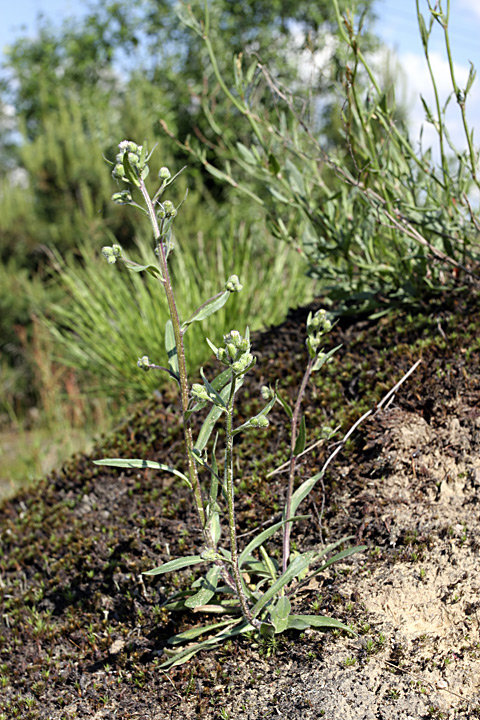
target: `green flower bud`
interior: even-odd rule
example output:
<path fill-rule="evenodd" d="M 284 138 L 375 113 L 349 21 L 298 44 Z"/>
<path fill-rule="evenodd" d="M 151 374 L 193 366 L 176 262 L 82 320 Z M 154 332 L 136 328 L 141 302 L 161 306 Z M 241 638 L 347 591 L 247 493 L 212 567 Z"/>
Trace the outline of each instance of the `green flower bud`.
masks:
<path fill-rule="evenodd" d="M 242 355 L 237 361 L 232 364 L 232 369 L 235 374 L 240 374 L 244 372 L 254 361 L 256 361 L 254 357 L 251 353 L 247 352 Z"/>
<path fill-rule="evenodd" d="M 269 422 L 267 417 L 263 415 L 259 415 L 261 416 L 251 418 L 250 423 L 249 423 L 251 427 L 264 428 L 265 428 L 269 426 Z"/>
<path fill-rule="evenodd" d="M 103 256 L 104 256 L 109 264 L 115 264 L 116 260 L 117 260 L 117 256 L 112 247 L 108 246 L 104 246 L 101 251 Z"/>
<path fill-rule="evenodd" d="M 121 141 L 118 145 L 119 150 L 122 155 L 122 157 L 125 152 L 137 152 L 138 148 L 137 144 L 132 141 L 124 140 L 125 141 Z"/>
<path fill-rule="evenodd" d="M 331 321 L 327 317 L 327 312 L 323 309 L 319 309 L 313 316 L 310 312 L 307 321 L 307 330 L 308 334 L 312 334 L 316 331 L 323 334 L 329 332 L 332 327 Z"/>
<path fill-rule="evenodd" d="M 138 167 L 140 158 L 137 154 L 133 152 L 129 152 L 128 155 L 128 160 L 132 166 L 133 167 Z"/>
<path fill-rule="evenodd" d="M 238 292 L 243 289 L 243 285 L 241 284 L 237 275 L 231 275 L 228 279 L 225 284 L 225 290 L 232 292 Z"/>
<path fill-rule="evenodd" d="M 237 354 L 237 349 L 233 343 L 228 343 L 227 342 L 226 349 L 228 353 L 232 359 L 235 359 Z"/>
<path fill-rule="evenodd" d="M 218 348 L 217 351 L 216 356 L 219 361 L 225 364 L 229 364 L 227 354 L 224 348 Z"/>
<path fill-rule="evenodd" d="M 150 362 L 149 357 L 145 355 L 140 358 L 139 358 L 137 362 L 137 366 L 147 372 L 150 368 Z"/>
<path fill-rule="evenodd" d="M 163 180 L 165 181 L 170 179 L 171 178 L 171 174 L 170 170 L 166 167 L 165 166 L 160 168 L 158 175 L 159 179 Z"/>
<path fill-rule="evenodd" d="M 123 179 L 125 176 L 125 169 L 122 162 L 118 162 L 114 167 L 113 172 L 112 170 L 112 175 L 114 179 Z"/>
<path fill-rule="evenodd" d="M 116 244 L 115 243 L 112 247 L 112 252 L 115 257 L 118 258 L 122 256 L 122 249 L 120 245 Z"/>
<path fill-rule="evenodd" d="M 163 209 L 167 218 L 172 217 L 172 218 L 176 216 L 177 212 L 172 202 L 167 200 L 163 204 Z"/>
<path fill-rule="evenodd" d="M 206 388 L 202 385 L 195 382 L 192 386 L 191 393 L 192 397 L 197 400 L 202 401 L 206 400 L 210 400 Z"/>
<path fill-rule="evenodd" d="M 112 201 L 116 204 L 120 205 L 124 205 L 131 204 L 133 200 L 132 201 L 132 196 L 130 190 L 124 190 L 114 194 L 112 197 Z"/>
<path fill-rule="evenodd" d="M 261 390 L 260 390 L 262 398 L 266 401 L 267 401 L 273 398 L 274 394 L 273 390 L 267 386 L 262 386 Z"/>
<path fill-rule="evenodd" d="M 237 330 L 233 330 L 229 333 L 230 341 L 235 344 L 236 347 L 238 347 L 238 343 L 240 342 L 242 338 L 240 334 Z"/>

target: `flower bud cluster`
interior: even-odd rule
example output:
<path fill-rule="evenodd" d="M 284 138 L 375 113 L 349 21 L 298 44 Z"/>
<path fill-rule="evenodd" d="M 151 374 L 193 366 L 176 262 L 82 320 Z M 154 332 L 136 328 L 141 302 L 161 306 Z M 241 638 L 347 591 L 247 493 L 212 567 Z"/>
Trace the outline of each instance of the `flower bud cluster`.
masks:
<path fill-rule="evenodd" d="M 263 385 L 265 386 L 262 386 L 260 391 L 262 398 L 266 401 L 271 400 L 274 396 L 274 392 L 270 387 Z"/>
<path fill-rule="evenodd" d="M 130 190 L 124 190 L 113 194 L 112 200 L 115 204 L 122 205 L 127 205 L 132 203 L 133 199 Z"/>
<path fill-rule="evenodd" d="M 217 349 L 216 355 L 218 360 L 224 364 L 230 366 L 235 374 L 241 374 L 247 370 L 250 366 L 256 362 L 256 358 L 250 353 L 250 342 L 248 337 L 242 337 L 238 331 L 234 330 L 224 336 L 225 347 Z"/>
<path fill-rule="evenodd" d="M 120 258 L 122 254 L 122 249 L 120 245 L 113 245 L 113 247 L 107 246 L 102 247 L 102 253 L 105 258 L 109 264 L 115 264 L 118 258 Z"/>
<path fill-rule="evenodd" d="M 204 385 L 197 383 L 193 383 L 191 390 L 191 394 L 194 400 L 202 402 L 211 400 Z"/>
<path fill-rule="evenodd" d="M 177 215 L 177 211 L 172 202 L 167 200 L 164 203 L 160 205 L 160 209 L 156 213 L 158 219 L 173 218 Z"/>
<path fill-rule="evenodd" d="M 249 424 L 250 427 L 257 428 L 265 428 L 269 426 L 269 421 L 267 417 L 263 415 L 259 415 L 250 419 Z"/>
<path fill-rule="evenodd" d="M 137 362 L 137 366 L 145 371 L 149 371 L 151 363 L 148 356 L 145 355 L 140 358 L 139 358 Z"/>
<path fill-rule="evenodd" d="M 231 275 L 228 279 L 225 284 L 225 290 L 231 292 L 239 292 L 243 289 L 243 285 L 241 284 L 237 275 Z"/>
<path fill-rule="evenodd" d="M 314 315 L 310 312 L 307 319 L 307 338 L 306 342 L 310 357 L 314 358 L 317 354 L 321 341 L 322 336 L 328 333 L 332 329 L 332 324 L 324 309 L 319 309 Z"/>
<path fill-rule="evenodd" d="M 142 147 L 131 141 L 126 140 L 119 143 L 119 152 L 116 156 L 115 164 L 112 173 L 113 179 L 129 181 L 126 178 L 126 173 L 124 165 L 124 157 L 127 153 L 128 160 L 133 170 L 140 176 L 145 164 L 141 161 Z"/>

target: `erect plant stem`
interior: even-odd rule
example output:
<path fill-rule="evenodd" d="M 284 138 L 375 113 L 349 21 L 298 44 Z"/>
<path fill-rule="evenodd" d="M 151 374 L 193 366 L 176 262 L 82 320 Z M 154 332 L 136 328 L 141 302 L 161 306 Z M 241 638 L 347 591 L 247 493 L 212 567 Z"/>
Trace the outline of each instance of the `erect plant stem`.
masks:
<path fill-rule="evenodd" d="M 233 464 L 233 413 L 236 377 L 232 376 L 230 395 L 227 405 L 226 418 L 226 435 L 225 468 L 226 489 L 228 510 L 229 533 L 230 539 L 231 565 L 237 594 L 239 600 L 242 613 L 245 619 L 255 627 L 259 627 L 260 622 L 252 617 L 244 591 L 242 581 L 238 560 L 238 553 L 235 520 L 234 487 Z"/>
<path fill-rule="evenodd" d="M 300 415 L 301 405 L 308 381 L 310 377 L 315 358 L 310 357 L 301 383 L 295 405 L 291 423 L 291 444 L 288 485 L 287 494 L 285 524 L 283 532 L 283 556 L 282 571 L 286 573 L 288 561 L 290 554 L 290 547 L 291 523 L 289 522 L 291 515 L 291 503 L 293 492 L 295 469 L 297 456 L 295 453 L 295 449 L 297 437 L 297 431 Z"/>
<path fill-rule="evenodd" d="M 143 180 L 140 180 L 140 187 L 147 209 L 154 235 L 155 244 L 158 249 L 158 255 L 161 267 L 162 278 L 161 282 L 165 291 L 174 334 L 178 363 L 182 416 L 186 449 L 187 454 L 188 472 L 195 499 L 197 511 L 207 547 L 214 549 L 214 544 L 206 524 L 206 515 L 197 468 L 193 455 L 194 446 L 192 432 L 185 415 L 188 407 L 189 399 L 189 390 L 184 345 L 179 316 L 168 267 L 163 241 L 162 233 L 157 220 L 154 207 Z"/>

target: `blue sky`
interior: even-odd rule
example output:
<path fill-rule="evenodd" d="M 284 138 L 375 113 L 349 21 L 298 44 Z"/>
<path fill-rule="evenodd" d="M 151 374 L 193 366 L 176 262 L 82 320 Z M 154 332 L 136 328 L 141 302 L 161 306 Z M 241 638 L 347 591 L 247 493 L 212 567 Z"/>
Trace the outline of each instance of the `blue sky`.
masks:
<path fill-rule="evenodd" d="M 60 22 L 67 17 L 81 15 L 84 3 L 73 0 L 2 0 L 2 21 L 0 25 L 0 51 L 6 45 L 23 33 L 22 26 L 30 33 L 34 32 L 36 18 L 40 12 L 55 22 Z M 376 0 L 376 11 L 379 17 L 378 31 L 386 42 L 397 49 L 400 54 L 407 52 L 419 52 L 421 48 L 416 22 L 415 0 Z M 454 55 L 459 63 L 463 64 L 480 59 L 480 45 L 478 41 L 480 30 L 480 0 L 451 0 L 451 13 L 450 32 Z M 421 4 L 426 8 L 426 0 L 421 0 Z M 442 3 L 446 8 L 446 0 Z"/>
<path fill-rule="evenodd" d="M 419 100 L 420 91 L 430 103 L 432 96 L 417 25 L 415 0 L 376 0 L 375 8 L 378 15 L 377 31 L 388 46 L 394 49 L 405 74 L 405 86 L 402 91 L 411 108 L 413 130 L 418 131 L 425 115 Z M 2 0 L 2 21 L 0 25 L 0 53 L 21 34 L 34 34 L 37 16 L 40 12 L 57 24 L 68 17 L 81 15 L 84 4 L 76 0 Z M 452 51 L 460 84 L 465 83 L 470 60 L 480 70 L 480 0 L 451 0 L 450 34 Z M 431 40 L 432 62 L 438 78 L 442 97 L 446 98 L 450 89 L 448 68 L 441 33 L 436 31 Z M 468 108 L 468 116 L 475 121 L 480 115 L 480 76 L 474 87 Z M 453 136 L 461 143 L 461 128 L 454 116 L 454 108 L 452 107 Z M 427 0 L 420 0 L 426 17 L 428 11 Z M 447 0 L 443 0 L 443 6 L 446 8 Z"/>

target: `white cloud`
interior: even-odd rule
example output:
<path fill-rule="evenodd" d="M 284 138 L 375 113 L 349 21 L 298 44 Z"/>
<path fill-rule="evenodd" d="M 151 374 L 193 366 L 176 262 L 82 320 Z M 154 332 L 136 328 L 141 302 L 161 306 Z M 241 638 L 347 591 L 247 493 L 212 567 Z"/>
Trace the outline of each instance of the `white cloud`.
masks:
<path fill-rule="evenodd" d="M 462 8 L 469 10 L 471 12 L 480 20 L 480 4 L 478 0 L 461 0 L 460 4 Z"/>

